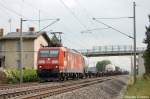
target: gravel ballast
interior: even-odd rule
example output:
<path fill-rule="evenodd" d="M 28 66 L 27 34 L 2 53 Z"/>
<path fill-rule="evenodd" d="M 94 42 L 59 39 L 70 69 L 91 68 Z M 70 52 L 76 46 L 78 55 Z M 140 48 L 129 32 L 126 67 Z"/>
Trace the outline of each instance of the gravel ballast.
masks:
<path fill-rule="evenodd" d="M 128 76 L 120 76 L 118 77 L 114 78 L 116 79 L 106 81 L 98 84 L 87 86 L 89 87 L 86 87 L 74 90 L 70 92 L 65 93 L 53 96 L 52 96 L 45 99 L 121 99 L 122 93 L 127 84 L 128 78 Z"/>

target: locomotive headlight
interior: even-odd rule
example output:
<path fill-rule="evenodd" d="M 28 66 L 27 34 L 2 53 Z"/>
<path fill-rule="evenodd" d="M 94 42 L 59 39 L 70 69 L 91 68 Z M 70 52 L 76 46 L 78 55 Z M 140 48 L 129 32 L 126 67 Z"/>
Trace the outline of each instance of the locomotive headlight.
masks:
<path fill-rule="evenodd" d="M 58 68 L 58 66 L 55 66 L 55 68 Z"/>
<path fill-rule="evenodd" d="M 42 66 L 39 66 L 39 68 L 42 68 Z"/>
<path fill-rule="evenodd" d="M 52 64 L 58 64 L 58 60 L 52 60 Z"/>
<path fill-rule="evenodd" d="M 45 61 L 43 60 L 39 60 L 38 64 L 45 64 Z"/>

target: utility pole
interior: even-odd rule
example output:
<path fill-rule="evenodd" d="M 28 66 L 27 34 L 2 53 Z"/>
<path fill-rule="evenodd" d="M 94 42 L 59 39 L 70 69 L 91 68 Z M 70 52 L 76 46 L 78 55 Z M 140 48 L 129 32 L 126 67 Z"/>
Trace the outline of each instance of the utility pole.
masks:
<path fill-rule="evenodd" d="M 39 9 L 39 30 L 40 32 L 40 27 L 41 21 L 40 16 L 41 18 L 40 11 Z"/>
<path fill-rule="evenodd" d="M 9 23 L 9 28 L 11 34 L 11 24 L 12 22 L 11 17 L 8 21 Z"/>
<path fill-rule="evenodd" d="M 19 63 L 20 66 L 19 70 L 20 68 L 20 85 L 23 81 L 23 52 L 22 54 L 23 44 L 22 31 L 22 27 L 23 19 L 21 17 L 20 22 L 20 65 Z"/>
<path fill-rule="evenodd" d="M 134 76 L 133 74 L 134 78 L 133 77 L 134 80 L 134 84 L 136 81 L 136 11 L 135 6 L 136 8 L 136 4 L 137 3 L 133 2 L 133 21 L 134 31 L 133 29 L 134 35 L 134 40 L 133 38 L 134 42 Z"/>

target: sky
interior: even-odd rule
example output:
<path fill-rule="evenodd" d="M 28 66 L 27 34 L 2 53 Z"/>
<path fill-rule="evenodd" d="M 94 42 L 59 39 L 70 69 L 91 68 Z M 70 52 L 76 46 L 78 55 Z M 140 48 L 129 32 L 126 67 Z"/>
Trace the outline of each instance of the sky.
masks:
<path fill-rule="evenodd" d="M 11 31 L 15 31 L 16 29 L 20 27 L 20 18 L 23 17 L 23 19 L 31 20 L 35 20 L 39 19 L 39 10 L 40 12 L 40 19 L 55 19 L 59 18 L 61 20 L 44 30 L 46 31 L 52 31 L 63 32 L 62 39 L 64 46 L 75 49 L 82 49 L 91 48 L 94 46 L 117 45 L 133 45 L 133 40 L 111 29 L 99 29 L 95 30 L 95 28 L 105 28 L 107 27 L 91 19 L 94 18 L 100 18 L 123 17 L 133 17 L 133 0 L 0 0 L 0 17 L 1 15 L 0 24 L 0 28 L 5 28 L 5 34 Z M 146 45 L 142 43 L 145 37 L 145 25 L 149 25 L 148 14 L 150 14 L 150 0 L 135 0 L 136 4 L 136 10 L 137 42 L 137 46 L 142 47 Z M 126 19 L 101 19 L 99 20 L 129 35 L 133 36 L 133 19 L 126 18 Z M 55 20 L 49 20 L 47 21 L 42 21 L 40 25 L 40 29 L 39 29 L 39 25 L 37 21 L 29 21 L 23 22 L 23 31 L 27 31 L 29 27 L 34 26 L 37 31 L 41 29 Z M 93 58 L 92 57 L 91 61 L 95 61 L 99 60 L 108 59 L 112 60 L 114 64 L 126 66 L 131 64 L 130 63 L 127 56 L 120 59 L 119 57 L 105 57 L 97 59 Z M 94 30 L 90 33 L 86 32 L 80 33 L 87 30 Z"/>

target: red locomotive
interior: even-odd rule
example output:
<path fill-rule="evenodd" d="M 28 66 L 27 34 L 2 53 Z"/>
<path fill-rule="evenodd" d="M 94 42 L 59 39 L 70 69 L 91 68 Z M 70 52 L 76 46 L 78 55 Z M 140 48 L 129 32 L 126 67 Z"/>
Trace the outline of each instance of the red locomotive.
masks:
<path fill-rule="evenodd" d="M 39 49 L 38 56 L 37 64 L 38 68 L 37 72 L 39 77 L 43 79 L 48 79 L 55 78 L 53 79 L 59 78 L 57 79 L 62 80 L 70 78 L 83 78 L 83 77 L 85 73 L 85 60 L 83 56 L 78 52 L 74 50 L 69 49 L 64 47 L 44 47 Z"/>

